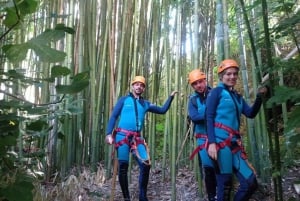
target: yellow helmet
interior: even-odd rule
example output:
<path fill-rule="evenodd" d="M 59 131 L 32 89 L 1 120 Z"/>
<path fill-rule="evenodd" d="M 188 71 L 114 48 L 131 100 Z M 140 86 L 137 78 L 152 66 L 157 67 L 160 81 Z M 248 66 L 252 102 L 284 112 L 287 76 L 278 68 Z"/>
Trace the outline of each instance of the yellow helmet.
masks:
<path fill-rule="evenodd" d="M 137 82 L 140 82 L 144 84 L 145 86 L 146 84 L 146 82 L 144 77 L 142 76 L 135 76 L 132 81 L 131 84 L 132 85 Z"/>
<path fill-rule="evenodd" d="M 239 66 L 235 60 L 231 59 L 226 59 L 222 61 L 218 68 L 218 71 L 216 72 L 220 73 L 229 68 L 234 67 L 238 69 L 239 69 Z"/>
<path fill-rule="evenodd" d="M 206 79 L 206 77 L 205 73 L 201 72 L 199 69 L 195 69 L 193 70 L 189 73 L 189 77 L 188 80 L 190 84 L 191 84 L 198 80 L 205 79 Z"/>

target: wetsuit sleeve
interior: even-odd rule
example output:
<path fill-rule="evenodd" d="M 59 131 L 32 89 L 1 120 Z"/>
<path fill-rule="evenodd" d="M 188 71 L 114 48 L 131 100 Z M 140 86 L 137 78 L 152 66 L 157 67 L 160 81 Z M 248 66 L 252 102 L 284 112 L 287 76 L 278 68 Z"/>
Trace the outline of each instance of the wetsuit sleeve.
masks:
<path fill-rule="evenodd" d="M 210 143 L 214 143 L 216 142 L 215 135 L 214 125 L 215 121 L 216 111 L 219 101 L 219 90 L 214 89 L 208 94 L 206 102 L 206 121 L 207 127 L 208 141 L 210 145 Z"/>
<path fill-rule="evenodd" d="M 205 119 L 205 112 L 199 113 L 198 110 L 197 105 L 193 104 L 192 98 L 193 100 L 194 98 L 196 103 L 196 96 L 189 98 L 188 107 L 188 113 L 190 118 L 193 122 L 197 124 L 199 123 L 203 123 L 203 122 Z"/>
<path fill-rule="evenodd" d="M 112 113 L 109 119 L 106 131 L 106 135 L 111 134 L 112 134 L 114 128 L 118 118 L 121 112 L 123 105 L 124 101 L 126 97 L 125 96 L 121 98 L 117 101 L 117 102 L 113 109 Z"/>
<path fill-rule="evenodd" d="M 260 95 L 258 94 L 253 105 L 252 106 L 252 107 L 249 106 L 244 99 L 242 99 L 243 103 L 243 108 L 242 112 L 246 117 L 250 118 L 254 118 L 256 116 L 260 109 L 262 103 L 262 99 Z"/>
<path fill-rule="evenodd" d="M 149 108 L 149 112 L 155 113 L 158 114 L 165 114 L 168 110 L 171 105 L 172 102 L 174 98 L 174 96 L 169 96 L 169 97 L 166 101 L 162 107 L 158 106 L 154 104 L 150 103 Z"/>

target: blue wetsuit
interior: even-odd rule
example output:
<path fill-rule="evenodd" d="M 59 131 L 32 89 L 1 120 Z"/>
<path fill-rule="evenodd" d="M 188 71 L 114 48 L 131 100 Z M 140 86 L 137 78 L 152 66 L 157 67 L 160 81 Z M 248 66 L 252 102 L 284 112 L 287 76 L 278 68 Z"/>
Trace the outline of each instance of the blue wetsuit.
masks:
<path fill-rule="evenodd" d="M 206 122 L 205 118 L 206 108 L 206 99 L 208 94 L 211 89 L 207 88 L 206 92 L 201 94 L 195 91 L 189 98 L 188 107 L 188 112 L 190 118 L 194 124 L 194 134 L 196 138 L 197 142 L 197 147 L 192 154 L 191 157 L 194 155 L 197 150 L 201 161 L 204 173 L 204 178 L 207 195 L 209 201 L 214 201 L 216 196 L 216 179 L 213 161 L 208 155 L 206 148 L 207 148 L 207 141 Z"/>
<path fill-rule="evenodd" d="M 110 118 L 108 124 L 106 134 L 112 134 L 115 125 L 119 117 L 118 125 L 117 127 L 128 131 L 139 132 L 143 129 L 146 112 L 150 112 L 158 114 L 163 114 L 167 112 L 169 108 L 174 97 L 170 96 L 162 107 L 157 106 L 144 99 L 137 99 L 133 98 L 133 96 L 129 94 L 129 95 L 121 97 L 117 102 L 113 110 Z M 127 144 L 123 144 L 118 147 L 118 160 L 129 161 L 129 147 Z M 144 145 L 140 144 L 137 148 L 138 148 L 138 152 L 143 160 L 148 160 L 148 156 Z M 116 143 L 125 138 L 126 133 L 119 131 L 116 135 Z M 136 114 L 134 101 L 136 102 L 138 118 L 136 118 Z"/>
<path fill-rule="evenodd" d="M 123 195 L 125 201 L 130 201 L 130 197 L 129 193 L 127 173 L 128 169 L 129 153 L 131 149 L 134 157 L 138 163 L 140 169 L 139 180 L 139 201 L 148 201 L 146 194 L 147 192 L 147 186 L 149 178 L 150 166 L 149 156 L 147 152 L 147 148 L 144 143 L 138 143 L 137 141 L 145 141 L 140 135 L 141 130 L 143 129 L 146 112 L 150 112 L 158 114 L 163 114 L 167 112 L 171 104 L 174 97 L 172 96 L 169 97 L 162 107 L 157 106 L 142 98 L 136 99 L 130 92 L 128 95 L 120 98 L 117 102 L 113 110 L 110 118 L 108 124 L 106 134 L 113 134 L 114 128 L 118 120 L 117 132 L 115 138 L 115 143 L 117 146 L 117 152 L 119 164 L 119 172 L 118 176 Z M 134 148 L 132 144 L 133 142 L 137 142 Z"/>
<path fill-rule="evenodd" d="M 248 162 L 241 144 L 241 135 L 239 134 L 240 120 L 241 113 L 242 114 L 249 118 L 254 118 L 259 111 L 262 101 L 261 97 L 257 95 L 256 100 L 251 108 L 240 95 L 235 91 L 231 91 L 221 82 L 210 92 L 207 99 L 207 111 L 206 115 L 208 139 L 209 144 L 216 143 L 218 149 L 218 156 L 217 163 L 219 174 L 217 177 L 218 189 L 218 195 L 217 193 L 218 200 L 225 200 L 229 199 L 230 191 L 231 191 L 232 173 L 235 173 L 239 180 L 240 184 L 238 191 L 235 195 L 234 199 L 235 201 L 248 200 L 251 195 L 257 187 L 256 177 L 253 169 Z"/>
<path fill-rule="evenodd" d="M 208 91 L 204 94 L 200 94 L 196 92 L 193 93 L 190 97 L 188 104 L 188 111 L 190 119 L 193 121 L 194 125 L 194 134 L 197 139 L 197 145 L 202 148 L 201 149 L 199 153 L 203 166 L 214 167 L 212 162 L 210 158 L 208 156 L 206 149 L 205 144 L 207 140 L 206 125 L 205 126 L 206 120 L 205 122 L 206 102 L 206 97 L 208 93 Z"/>

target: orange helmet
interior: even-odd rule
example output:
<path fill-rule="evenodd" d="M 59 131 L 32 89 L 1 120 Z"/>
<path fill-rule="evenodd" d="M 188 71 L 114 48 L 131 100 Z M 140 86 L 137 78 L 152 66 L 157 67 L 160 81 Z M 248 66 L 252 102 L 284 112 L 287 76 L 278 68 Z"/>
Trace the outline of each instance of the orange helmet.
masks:
<path fill-rule="evenodd" d="M 222 61 L 218 68 L 218 71 L 216 72 L 220 73 L 229 68 L 234 67 L 238 69 L 239 69 L 239 66 L 235 60 L 231 59 L 226 59 Z"/>
<path fill-rule="evenodd" d="M 189 77 L 188 80 L 190 84 L 191 84 L 198 80 L 205 79 L 206 79 L 206 77 L 205 73 L 201 72 L 199 69 L 195 69 L 193 70 L 189 73 Z"/>
<path fill-rule="evenodd" d="M 144 84 L 145 86 L 146 84 L 146 82 L 144 77 L 142 76 L 135 76 L 132 81 L 131 84 L 132 85 L 137 82 L 140 82 Z"/>

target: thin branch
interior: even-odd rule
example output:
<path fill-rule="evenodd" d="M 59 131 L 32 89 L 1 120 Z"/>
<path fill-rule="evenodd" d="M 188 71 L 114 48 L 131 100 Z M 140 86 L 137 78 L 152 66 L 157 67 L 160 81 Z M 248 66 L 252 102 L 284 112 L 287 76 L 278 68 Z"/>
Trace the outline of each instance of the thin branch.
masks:
<path fill-rule="evenodd" d="M 0 93 L 2 93 L 13 98 L 18 100 L 21 101 L 31 104 L 34 106 L 46 106 L 60 103 L 62 102 L 65 96 L 65 94 L 57 101 L 52 102 L 48 103 L 44 103 L 40 104 L 36 103 L 33 103 L 27 100 L 22 96 L 18 95 L 14 95 L 5 91 L 0 89 Z"/>

